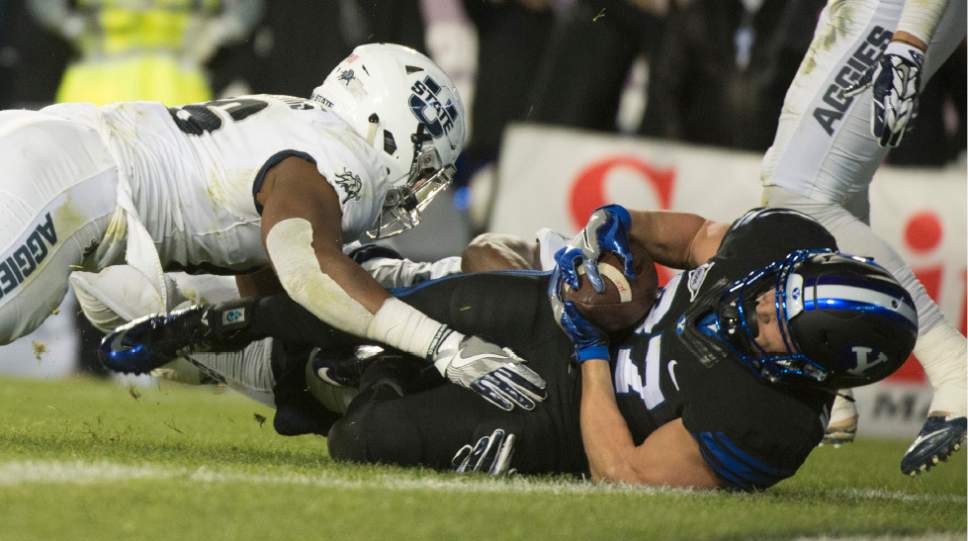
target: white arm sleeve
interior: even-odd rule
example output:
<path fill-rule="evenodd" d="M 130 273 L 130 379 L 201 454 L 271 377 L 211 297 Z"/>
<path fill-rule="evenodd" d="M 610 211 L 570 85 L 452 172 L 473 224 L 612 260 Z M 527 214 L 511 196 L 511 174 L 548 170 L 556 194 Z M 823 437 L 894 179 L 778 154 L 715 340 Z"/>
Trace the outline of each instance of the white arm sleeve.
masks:
<path fill-rule="evenodd" d="M 290 218 L 276 223 L 266 236 L 266 246 L 280 282 L 290 297 L 323 321 L 343 331 L 372 339 L 423 358 L 433 357 L 441 342 L 449 336 L 453 340 L 463 335 L 450 331 L 447 327 L 397 299 L 390 297 L 374 315 L 348 294 L 339 284 L 320 269 L 312 244 L 312 226 L 306 219 Z"/>
<path fill-rule="evenodd" d="M 334 280 L 321 270 L 312 244 L 313 232 L 310 222 L 301 218 L 289 218 L 274 224 L 266 238 L 266 248 L 281 284 L 289 296 L 320 319 L 343 331 L 364 337 L 373 315 L 351 296 Z"/>
<path fill-rule="evenodd" d="M 913 35 L 925 43 L 930 43 L 933 35 L 948 4 L 948 0 L 908 0 L 905 4 L 895 31 L 903 31 Z"/>
<path fill-rule="evenodd" d="M 408 287 L 429 280 L 435 279 L 460 272 L 461 257 L 456 256 L 441 259 L 434 262 L 415 262 L 408 259 L 400 259 L 376 257 L 363 262 L 361 266 L 379 283 L 386 288 Z"/>

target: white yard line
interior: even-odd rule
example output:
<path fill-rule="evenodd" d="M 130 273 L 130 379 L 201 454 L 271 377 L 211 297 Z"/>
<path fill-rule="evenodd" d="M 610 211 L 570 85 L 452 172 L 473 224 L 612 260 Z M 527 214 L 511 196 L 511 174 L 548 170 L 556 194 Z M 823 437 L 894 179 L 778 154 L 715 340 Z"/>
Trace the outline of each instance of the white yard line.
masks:
<path fill-rule="evenodd" d="M 378 475 L 364 479 L 355 478 L 326 472 L 318 474 L 276 473 L 259 474 L 203 467 L 194 469 L 152 464 L 138 466 L 112 462 L 58 461 L 31 461 L 0 462 L 0 487 L 34 484 L 84 484 L 107 483 L 130 480 L 165 480 L 221 484 L 295 485 L 342 489 L 374 489 L 402 491 L 425 491 L 471 493 L 505 493 L 592 494 L 618 493 L 633 494 L 669 494 L 703 496 L 711 494 L 684 490 L 613 485 L 597 485 L 579 482 L 536 480 L 521 477 L 505 479 L 467 478 L 415 478 L 391 474 Z M 964 495 L 913 494 L 901 492 L 866 489 L 834 489 L 829 492 L 836 496 L 859 499 L 938 503 L 965 503 L 968 499 Z"/>
<path fill-rule="evenodd" d="M 795 538 L 794 541 L 964 541 L 965 535 L 961 533 L 939 533 L 937 534 L 920 534 L 916 536 L 892 536 L 888 535 L 864 536 L 863 535 L 855 536 L 836 537 L 832 536 L 806 537 Z"/>

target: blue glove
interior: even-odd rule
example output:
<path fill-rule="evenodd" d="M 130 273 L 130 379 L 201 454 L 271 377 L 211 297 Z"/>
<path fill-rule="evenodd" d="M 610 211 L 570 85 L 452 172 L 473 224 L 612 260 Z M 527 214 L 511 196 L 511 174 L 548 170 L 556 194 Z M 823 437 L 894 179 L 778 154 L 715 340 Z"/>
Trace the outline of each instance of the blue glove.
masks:
<path fill-rule="evenodd" d="M 605 286 L 597 267 L 598 261 L 603 251 L 613 252 L 623 260 L 625 276 L 632 280 L 635 276 L 628 237 L 628 230 L 632 221 L 628 212 L 623 206 L 613 204 L 601 207 L 593 212 L 584 228 L 563 248 L 554 255 L 557 266 L 561 271 L 562 279 L 574 289 L 579 287 L 579 268 L 584 267 L 587 276 L 595 290 L 600 293 L 604 292 Z"/>
<path fill-rule="evenodd" d="M 555 319 L 558 324 L 573 343 L 578 363 L 591 359 L 609 359 L 609 341 L 606 333 L 584 318 L 579 312 L 576 305 L 570 301 L 563 301 L 561 296 L 562 274 L 560 267 L 556 267 L 549 283 L 548 295 Z"/>
<path fill-rule="evenodd" d="M 899 145 L 906 130 L 916 116 L 924 53 L 918 48 L 903 42 L 889 42 L 878 62 L 867 71 L 859 81 L 845 90 L 843 95 L 850 97 L 857 95 L 867 88 L 872 87 L 871 131 L 881 147 L 895 147 Z"/>

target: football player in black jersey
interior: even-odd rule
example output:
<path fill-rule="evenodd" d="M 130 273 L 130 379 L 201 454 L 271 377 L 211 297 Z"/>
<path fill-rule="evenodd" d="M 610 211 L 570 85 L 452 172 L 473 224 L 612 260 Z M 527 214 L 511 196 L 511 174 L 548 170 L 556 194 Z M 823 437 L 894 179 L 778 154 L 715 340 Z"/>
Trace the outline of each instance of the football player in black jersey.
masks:
<path fill-rule="evenodd" d="M 271 356 L 254 362 L 271 363 L 277 409 L 276 426 L 281 433 L 315 432 L 328 435 L 330 453 L 335 459 L 491 471 L 591 473 L 594 479 L 656 485 L 763 489 L 793 474 L 821 439 L 836 389 L 874 382 L 893 372 L 908 357 L 917 335 L 917 316 L 910 297 L 891 275 L 869 260 L 838 253 L 832 236 L 812 218 L 783 209 L 754 209 L 731 224 L 712 222 L 688 213 L 631 212 L 614 205 L 597 210 L 584 230 L 556 255 L 559 266 L 553 274 L 520 272 L 457 275 L 396 292 L 397 297 L 460 330 L 507 344 L 548 382 L 548 398 L 530 411 L 500 412 L 453 385 L 442 385 L 427 362 L 391 352 L 360 362 L 352 353 L 361 342 L 329 327 L 285 297 L 269 297 L 216 306 L 201 306 L 176 314 L 133 322 L 106 338 L 102 352 L 115 369 L 125 371 L 124 351 L 157 357 L 156 366 L 185 351 L 236 349 L 249 340 L 274 336 Z M 607 248 L 629 258 L 628 235 L 643 245 L 657 263 L 686 270 L 667 284 L 649 314 L 633 329 L 610 337 L 590 324 L 558 294 L 562 285 Z M 319 405 L 320 381 L 330 388 L 340 384 L 359 388 L 346 408 Z"/>

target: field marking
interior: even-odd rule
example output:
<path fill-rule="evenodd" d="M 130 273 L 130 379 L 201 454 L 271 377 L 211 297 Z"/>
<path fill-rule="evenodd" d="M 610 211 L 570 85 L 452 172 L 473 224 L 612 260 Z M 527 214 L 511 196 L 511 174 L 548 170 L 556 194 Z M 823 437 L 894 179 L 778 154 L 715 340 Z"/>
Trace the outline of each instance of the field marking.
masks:
<path fill-rule="evenodd" d="M 275 473 L 259 474 L 207 468 L 183 468 L 161 465 L 134 465 L 105 461 L 92 462 L 80 461 L 40 461 L 29 460 L 0 462 L 0 486 L 15 486 L 33 484 L 88 484 L 143 480 L 185 481 L 203 483 L 293 485 L 343 489 L 379 489 L 401 491 L 428 491 L 470 493 L 533 493 L 586 495 L 606 493 L 688 495 L 692 497 L 714 496 L 723 494 L 718 493 L 681 489 L 595 484 L 580 482 L 537 480 L 520 477 L 505 479 L 496 479 L 476 477 L 460 478 L 414 478 L 400 475 L 384 474 L 362 479 L 325 472 L 313 475 L 294 473 Z M 965 496 L 952 494 L 912 494 L 903 492 L 868 489 L 832 489 L 826 492 L 836 496 L 856 499 L 935 503 L 964 503 L 968 500 Z"/>
<path fill-rule="evenodd" d="M 928 533 L 915 536 L 874 535 L 873 536 L 857 535 L 840 537 L 832 536 L 802 537 L 796 538 L 792 541 L 963 541 L 966 537 L 961 533 Z"/>

